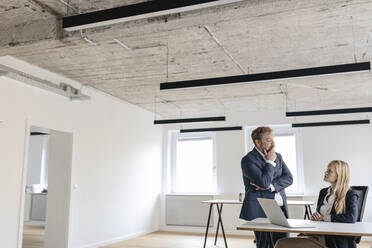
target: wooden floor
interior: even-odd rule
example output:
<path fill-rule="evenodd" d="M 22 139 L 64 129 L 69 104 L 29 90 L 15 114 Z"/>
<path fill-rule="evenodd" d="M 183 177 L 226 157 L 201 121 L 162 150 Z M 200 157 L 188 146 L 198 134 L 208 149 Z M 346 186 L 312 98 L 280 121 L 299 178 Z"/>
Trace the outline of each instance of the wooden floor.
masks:
<path fill-rule="evenodd" d="M 104 248 L 203 248 L 204 235 L 200 234 L 175 233 L 171 232 L 155 232 L 150 234 L 139 237 L 108 246 L 104 246 Z M 228 248 L 254 248 L 256 247 L 253 241 L 253 237 L 235 236 L 227 236 Z M 214 236 L 209 236 L 206 247 L 210 248 L 213 247 L 217 248 L 217 247 L 221 248 L 225 247 L 224 242 L 222 237 L 218 238 L 217 246 L 214 246 Z M 372 242 L 362 242 L 358 246 L 358 248 L 371 248 Z"/>
<path fill-rule="evenodd" d="M 44 227 L 38 226 L 26 226 L 25 224 L 23 231 L 23 240 L 22 247 L 25 248 L 43 248 L 44 246 L 44 237 L 45 231 Z"/>
<path fill-rule="evenodd" d="M 163 232 L 159 231 L 136 238 L 132 239 L 108 246 L 104 246 L 104 248 L 123 248 L 121 247 L 130 248 L 202 248 L 204 240 L 204 235 L 200 234 L 196 234 L 173 232 Z M 227 236 L 228 248 L 256 248 L 252 237 L 236 236 Z M 214 236 L 209 236 L 207 242 L 207 247 L 225 247 L 224 242 L 222 237 L 219 238 L 217 242 L 217 246 L 214 246 Z"/>
<path fill-rule="evenodd" d="M 203 246 L 204 236 L 201 234 L 197 234 L 169 232 L 163 232 L 159 231 L 132 239 L 103 247 L 106 248 L 202 248 Z M 42 227 L 24 226 L 23 244 L 23 248 L 43 248 L 44 240 L 44 228 Z M 255 248 L 255 244 L 253 242 L 253 237 L 235 236 L 228 236 L 227 240 L 229 248 Z M 214 236 L 208 236 L 207 248 L 215 247 L 224 248 L 223 237 L 218 238 L 217 246 L 213 246 Z M 372 242 L 362 242 L 358 246 L 358 248 L 371 248 Z"/>

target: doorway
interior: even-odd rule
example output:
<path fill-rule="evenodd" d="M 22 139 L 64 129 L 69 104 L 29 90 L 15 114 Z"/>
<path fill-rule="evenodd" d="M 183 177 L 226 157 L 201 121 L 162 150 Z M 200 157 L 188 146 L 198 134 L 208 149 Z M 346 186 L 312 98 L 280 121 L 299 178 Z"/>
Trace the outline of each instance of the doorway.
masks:
<path fill-rule="evenodd" d="M 68 247 L 68 236 L 70 197 L 72 154 L 73 137 L 72 133 L 59 131 L 30 125 L 27 129 L 26 148 L 26 154 L 23 185 L 24 185 L 23 199 L 22 201 L 19 240 L 18 248 L 42 248 L 46 247 L 63 248 Z"/>

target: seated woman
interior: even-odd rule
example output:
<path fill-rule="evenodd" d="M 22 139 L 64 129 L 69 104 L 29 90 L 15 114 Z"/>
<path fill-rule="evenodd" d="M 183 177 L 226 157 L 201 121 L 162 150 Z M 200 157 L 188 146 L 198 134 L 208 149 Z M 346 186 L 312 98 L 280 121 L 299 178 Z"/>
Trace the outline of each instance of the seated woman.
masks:
<path fill-rule="evenodd" d="M 349 166 L 346 162 L 339 160 L 334 160 L 329 163 L 323 180 L 331 184 L 331 186 L 320 191 L 317 204 L 317 211 L 313 214 L 311 220 L 316 221 L 340 222 L 349 223 L 356 223 L 358 212 L 358 194 L 354 191 L 350 190 L 350 171 Z M 294 238 L 284 238 L 277 241 L 275 248 L 293 248 L 297 247 L 304 248 L 316 248 L 320 247 L 341 248 L 345 248 L 356 247 L 354 243 L 354 237 L 322 235 L 314 235 L 312 236 L 302 236 Z"/>

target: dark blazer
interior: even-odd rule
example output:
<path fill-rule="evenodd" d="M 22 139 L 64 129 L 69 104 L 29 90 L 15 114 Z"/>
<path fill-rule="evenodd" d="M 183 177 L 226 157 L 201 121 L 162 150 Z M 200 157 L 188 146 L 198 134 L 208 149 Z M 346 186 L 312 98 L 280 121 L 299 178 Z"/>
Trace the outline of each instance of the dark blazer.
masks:
<path fill-rule="evenodd" d="M 257 199 L 258 198 L 262 198 L 275 199 L 275 193 L 279 192 L 283 199 L 284 204 L 282 208 L 286 216 L 288 217 L 287 199 L 284 189 L 291 185 L 293 181 L 292 175 L 279 153 L 276 153 L 276 167 L 266 162 L 259 152 L 254 147 L 253 150 L 243 157 L 241 163 L 244 184 L 245 186 L 245 196 L 240 214 L 240 218 L 246 220 L 250 220 L 261 217 L 266 217 Z M 254 186 L 250 185 L 250 181 L 263 188 L 269 188 L 271 183 L 273 185 L 276 191 L 271 193 L 271 190 L 256 190 Z"/>
<path fill-rule="evenodd" d="M 346 214 L 336 214 L 334 205 L 332 208 L 331 213 L 331 222 L 335 222 L 354 223 L 357 221 L 358 213 L 358 194 L 352 190 L 348 190 L 345 200 L 346 202 Z M 353 243 L 354 237 L 346 236 L 336 236 L 326 235 L 325 238 L 327 247 L 334 248 L 344 248 L 355 247 Z M 317 206 L 317 212 L 320 212 L 320 208 L 323 204 L 324 198 L 326 197 L 328 188 L 324 188 L 320 191 Z"/>

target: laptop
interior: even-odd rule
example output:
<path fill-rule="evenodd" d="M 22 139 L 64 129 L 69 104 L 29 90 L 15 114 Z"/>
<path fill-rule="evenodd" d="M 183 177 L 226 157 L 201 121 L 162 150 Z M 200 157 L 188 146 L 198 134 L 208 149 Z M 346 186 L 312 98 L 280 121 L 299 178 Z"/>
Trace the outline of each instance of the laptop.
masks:
<path fill-rule="evenodd" d="M 309 228 L 316 227 L 310 223 L 306 220 L 288 220 L 275 200 L 273 199 L 257 198 L 268 219 L 269 219 L 272 224 L 274 224 L 290 228 Z"/>

